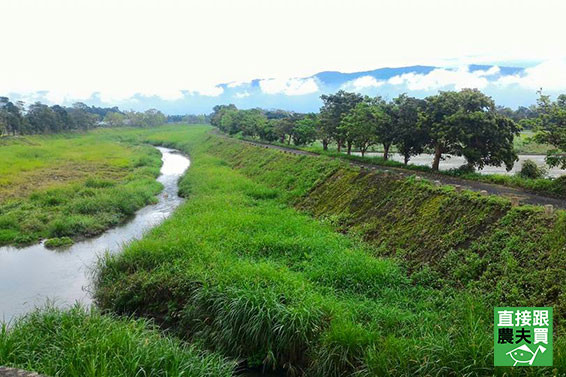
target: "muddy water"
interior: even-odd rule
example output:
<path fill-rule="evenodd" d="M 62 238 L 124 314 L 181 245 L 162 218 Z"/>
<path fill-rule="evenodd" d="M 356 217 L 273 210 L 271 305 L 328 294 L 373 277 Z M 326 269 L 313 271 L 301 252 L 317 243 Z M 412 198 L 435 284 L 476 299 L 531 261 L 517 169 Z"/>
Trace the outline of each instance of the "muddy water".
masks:
<path fill-rule="evenodd" d="M 50 250 L 39 244 L 23 248 L 0 247 L 0 320 L 10 321 L 13 317 L 31 310 L 35 307 L 44 305 L 48 300 L 59 306 L 68 306 L 78 301 L 88 305 L 92 302 L 89 292 L 90 274 L 99 256 L 106 252 L 116 253 L 128 242 L 141 238 L 146 231 L 156 226 L 169 216 L 183 201 L 178 195 L 178 180 L 189 166 L 190 162 L 188 158 L 171 149 L 159 147 L 163 163 L 159 180 L 165 188 L 158 197 L 158 203 L 139 210 L 131 221 L 121 226 L 110 230 L 97 237 L 81 241 L 64 250 Z"/>

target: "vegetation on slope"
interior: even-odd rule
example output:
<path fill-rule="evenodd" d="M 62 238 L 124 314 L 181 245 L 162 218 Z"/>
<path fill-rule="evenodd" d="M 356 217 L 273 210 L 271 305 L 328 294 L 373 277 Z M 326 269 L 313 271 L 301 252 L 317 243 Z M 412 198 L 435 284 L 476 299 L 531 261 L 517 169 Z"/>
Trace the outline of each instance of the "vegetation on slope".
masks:
<path fill-rule="evenodd" d="M 19 137 L 0 141 L 0 237 L 0 245 L 32 243 L 44 238 L 92 236 L 124 221 L 138 209 L 155 201 L 155 196 L 161 189 L 161 185 L 156 181 L 161 163 L 160 153 L 150 146 L 118 142 L 116 130 L 102 130 L 94 133 L 47 136 Z"/>
<path fill-rule="evenodd" d="M 194 163 L 179 187 L 190 198 L 169 220 L 119 255 L 107 257 L 101 264 L 97 280 L 96 301 L 104 308 L 116 312 L 153 317 L 185 337 L 229 356 L 246 359 L 250 365 L 284 369 L 309 376 L 451 374 L 455 375 L 520 374 L 520 370 L 492 368 L 492 307 L 497 304 L 556 304 L 556 318 L 562 318 L 561 294 L 564 215 L 546 219 L 536 208 L 526 207 L 511 210 L 506 201 L 428 187 L 416 181 L 388 182 L 389 178 L 351 170 L 341 161 L 292 155 L 241 144 L 204 133 L 204 129 L 167 129 L 140 137 L 156 143 L 167 143 L 190 153 Z M 563 325 L 559 323 L 555 343 L 555 366 L 565 367 Z M 288 206 L 293 203 L 329 221 L 319 221 Z M 365 215 L 364 202 L 376 196 L 375 211 Z M 376 247 L 366 247 L 355 234 L 373 242 Z M 527 267 L 534 253 L 538 270 Z M 552 374 L 552 370 L 539 368 L 533 374 Z M 348 236 L 335 232 L 337 228 L 351 230 Z M 552 290 L 544 287 L 555 278 Z M 491 294 L 492 283 L 501 285 Z M 388 195 L 388 189 L 397 187 L 398 191 Z M 543 240 L 550 249 L 537 245 Z M 527 272 L 525 279 L 512 280 Z"/>
<path fill-rule="evenodd" d="M 35 371 L 48 376 L 71 377 L 126 377 L 139 376 L 225 377 L 232 376 L 234 365 L 226 361 L 218 355 L 203 352 L 197 348 L 163 336 L 147 321 L 116 318 L 108 315 L 103 316 L 96 312 L 88 312 L 78 306 L 68 311 L 49 309 L 33 312 L 15 321 L 9 328 L 4 325 L 0 330 L 0 365 Z"/>

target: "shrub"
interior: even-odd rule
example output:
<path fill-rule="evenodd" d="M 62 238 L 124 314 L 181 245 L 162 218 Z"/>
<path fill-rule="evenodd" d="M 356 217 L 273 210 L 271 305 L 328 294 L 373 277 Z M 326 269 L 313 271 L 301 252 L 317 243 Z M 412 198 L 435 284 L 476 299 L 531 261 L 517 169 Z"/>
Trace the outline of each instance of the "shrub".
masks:
<path fill-rule="evenodd" d="M 546 174 L 546 169 L 537 165 L 534 161 L 530 160 L 525 160 L 522 165 L 520 172 L 518 173 L 520 177 L 528 179 L 535 179 L 544 178 Z"/>
<path fill-rule="evenodd" d="M 72 245 L 74 243 L 72 239 L 68 237 L 62 237 L 60 238 L 52 238 L 45 241 L 44 246 L 47 248 L 51 248 L 49 249 L 63 247 Z"/>

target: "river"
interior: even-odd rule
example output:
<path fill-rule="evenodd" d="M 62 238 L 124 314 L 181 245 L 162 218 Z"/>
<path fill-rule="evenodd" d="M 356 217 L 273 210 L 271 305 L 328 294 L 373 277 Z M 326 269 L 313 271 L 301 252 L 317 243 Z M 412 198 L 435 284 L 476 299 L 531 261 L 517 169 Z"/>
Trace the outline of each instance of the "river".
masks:
<path fill-rule="evenodd" d="M 184 200 L 178 196 L 178 181 L 190 164 L 189 159 L 172 149 L 157 147 L 162 154 L 161 174 L 157 179 L 165 188 L 158 196 L 158 204 L 147 206 L 137 211 L 132 220 L 118 227 L 109 230 L 97 237 L 80 241 L 68 248 L 61 250 L 48 250 L 41 243 L 22 248 L 8 247 L 0 247 L 0 320 L 9 321 L 16 316 L 28 312 L 38 306 L 42 306 L 48 301 L 58 306 L 64 307 L 79 302 L 89 305 L 92 301 L 89 289 L 91 273 L 99 257 L 107 251 L 111 253 L 119 252 L 125 244 L 142 237 L 145 232 L 159 224 L 172 213 Z"/>

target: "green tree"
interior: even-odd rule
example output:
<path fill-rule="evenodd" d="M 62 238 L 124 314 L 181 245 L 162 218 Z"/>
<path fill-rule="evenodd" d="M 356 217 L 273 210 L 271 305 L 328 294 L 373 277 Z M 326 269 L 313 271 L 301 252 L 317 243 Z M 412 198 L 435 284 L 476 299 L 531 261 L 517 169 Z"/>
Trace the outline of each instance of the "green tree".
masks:
<path fill-rule="evenodd" d="M 21 108 L 9 101 L 8 97 L 0 97 L 0 135 L 4 134 L 3 133 L 15 135 L 21 132 L 23 125 L 24 119 L 21 112 Z"/>
<path fill-rule="evenodd" d="M 315 141 L 317 136 L 318 122 L 318 118 L 316 114 L 309 114 L 296 121 L 292 133 L 293 143 L 296 145 L 304 145 L 309 144 Z"/>
<path fill-rule="evenodd" d="M 559 167 L 566 170 L 566 94 L 559 95 L 557 100 L 553 102 L 550 97 L 539 92 L 539 98 L 537 102 L 537 110 L 538 116 L 533 123 L 536 131 L 535 140 L 541 143 L 552 145 L 554 148 L 548 152 L 546 159 L 548 165 L 552 167 Z"/>
<path fill-rule="evenodd" d="M 360 150 L 363 157 L 370 146 L 374 145 L 380 142 L 379 134 L 379 130 L 384 124 L 389 122 L 389 118 L 382 107 L 378 104 L 365 101 L 359 103 L 345 116 L 342 119 L 340 127 L 347 136 L 352 142 L 354 146 Z"/>
<path fill-rule="evenodd" d="M 231 105 L 218 105 L 213 107 L 213 112 L 210 116 L 210 121 L 211 125 L 212 125 L 219 128 L 224 132 L 228 132 L 228 130 L 222 128 L 222 119 L 224 115 L 228 112 L 235 113 L 233 112 L 237 110 L 237 107 L 233 104 L 229 104 Z"/>
<path fill-rule="evenodd" d="M 419 119 L 419 127 L 428 134 L 428 146 L 434 150 L 433 170 L 438 170 L 440 161 L 445 153 L 466 157 L 469 166 L 481 168 L 485 165 L 500 165 L 504 163 L 509 171 L 517 159 L 516 154 L 513 149 L 513 138 L 519 131 L 518 126 L 510 119 L 497 114 L 493 100 L 476 89 L 464 89 L 460 92 L 446 91 L 426 98 L 425 110 L 420 112 Z"/>
<path fill-rule="evenodd" d="M 104 118 L 104 122 L 108 124 L 110 127 L 114 127 L 123 126 L 125 123 L 126 116 L 123 114 L 119 112 L 108 112 Z"/>
<path fill-rule="evenodd" d="M 342 147 L 347 141 L 347 137 L 346 130 L 340 126 L 343 117 L 351 111 L 356 105 L 364 100 L 363 96 L 357 93 L 351 93 L 341 90 L 334 94 L 321 96 L 323 104 L 320 110 L 320 127 L 323 145 L 323 149 L 327 151 L 330 140 L 336 141 L 339 153 Z"/>
<path fill-rule="evenodd" d="M 404 158 L 405 165 L 407 165 L 411 157 L 418 155 L 424 152 L 424 148 L 428 141 L 426 132 L 418 127 L 419 112 L 424 108 L 424 100 L 410 97 L 405 94 L 401 94 L 392 101 L 392 120 L 395 131 L 394 142 L 399 152 Z"/>
<path fill-rule="evenodd" d="M 76 102 L 78 103 L 73 104 L 72 108 L 67 109 L 67 110 L 72 121 L 76 128 L 84 130 L 88 130 L 94 128 L 99 120 L 99 116 L 90 112 L 89 106 L 80 102 Z"/>

